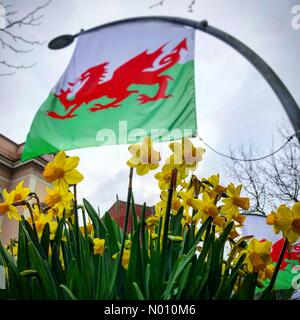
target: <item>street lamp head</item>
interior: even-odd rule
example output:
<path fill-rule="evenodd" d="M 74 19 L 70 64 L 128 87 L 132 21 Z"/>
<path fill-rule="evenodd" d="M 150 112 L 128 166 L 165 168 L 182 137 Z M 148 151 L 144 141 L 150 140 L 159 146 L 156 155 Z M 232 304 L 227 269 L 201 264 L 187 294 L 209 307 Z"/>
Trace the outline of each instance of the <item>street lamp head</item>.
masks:
<path fill-rule="evenodd" d="M 72 35 L 63 35 L 55 38 L 49 42 L 48 47 L 49 49 L 56 50 L 64 48 L 71 44 L 74 40 L 76 38 Z"/>

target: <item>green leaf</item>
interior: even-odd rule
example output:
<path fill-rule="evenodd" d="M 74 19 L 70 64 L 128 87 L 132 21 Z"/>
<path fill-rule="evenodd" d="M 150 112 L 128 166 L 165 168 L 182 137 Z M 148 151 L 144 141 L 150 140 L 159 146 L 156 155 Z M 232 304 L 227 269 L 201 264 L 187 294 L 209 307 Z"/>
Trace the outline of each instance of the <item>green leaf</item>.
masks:
<path fill-rule="evenodd" d="M 106 228 L 105 227 L 102 222 L 97 213 L 89 202 L 84 198 L 83 199 L 83 203 L 86 210 L 89 216 L 93 223 L 95 237 L 102 238 L 104 239 L 107 232 Z"/>
<path fill-rule="evenodd" d="M 181 223 L 183 215 L 184 209 L 184 208 L 185 207 L 181 206 L 176 215 L 171 215 L 170 229 L 170 233 L 173 235 L 177 235 L 181 236 L 182 234 L 182 225 Z"/>
<path fill-rule="evenodd" d="M 31 260 L 33 266 L 38 273 L 45 292 L 47 292 L 47 299 L 57 299 L 59 298 L 57 286 L 52 273 L 46 261 L 40 256 L 39 252 L 32 242 L 29 242 L 28 245 L 29 254 L 30 262 Z"/>
<path fill-rule="evenodd" d="M 35 270 L 25 270 L 21 272 L 20 271 L 20 275 L 24 277 L 30 277 L 38 275 L 38 272 Z"/>
<path fill-rule="evenodd" d="M 37 277 L 33 276 L 30 280 L 30 285 L 31 299 L 36 300 L 48 299 L 47 298 L 47 294 L 43 289 L 40 281 Z"/>
<path fill-rule="evenodd" d="M 46 257 L 47 260 L 49 252 L 50 238 L 50 228 L 49 223 L 46 223 L 46 225 L 44 227 L 41 239 L 41 246 L 44 253 Z"/>
<path fill-rule="evenodd" d="M 223 279 L 220 284 L 216 294 L 216 299 L 230 299 L 231 296 L 233 291 L 233 288 L 237 280 L 238 275 L 243 263 L 246 256 L 246 254 L 243 254 L 239 259 L 236 264 L 232 270 L 230 274 L 229 273 L 229 269 L 228 265 L 223 275 Z"/>
<path fill-rule="evenodd" d="M 62 218 L 59 222 L 55 235 L 53 245 L 52 247 L 51 264 L 54 275 L 55 273 L 56 278 L 59 283 L 65 283 L 66 281 L 66 277 L 61 265 L 60 258 L 60 252 L 61 242 L 64 224 L 64 218 Z"/>
<path fill-rule="evenodd" d="M 145 299 L 137 283 L 135 282 L 133 282 L 133 285 L 136 291 L 137 296 L 138 300 L 145 300 Z"/>
<path fill-rule="evenodd" d="M 243 281 L 243 282 L 240 289 L 233 297 L 233 299 L 244 300 L 253 300 L 253 299 L 255 292 L 257 280 L 257 274 L 255 273 L 248 273 Z"/>
<path fill-rule="evenodd" d="M 143 281 L 142 282 L 142 277 L 144 272 L 142 269 L 141 263 L 140 242 L 140 234 L 137 232 L 135 232 L 132 241 L 130 258 L 128 267 L 127 276 L 127 284 L 130 284 L 126 287 L 129 289 L 129 288 L 134 281 L 140 286 L 142 285 Z"/>
<path fill-rule="evenodd" d="M 131 233 L 136 230 L 137 230 L 138 223 L 137 218 L 136 208 L 133 195 L 131 195 L 132 197 L 131 201 L 132 213 L 132 223 L 131 227 L 132 229 Z"/>
<path fill-rule="evenodd" d="M 21 224 L 19 222 L 19 226 L 18 245 L 18 250 L 17 263 L 17 267 L 19 272 L 23 270 L 25 270 L 29 268 L 28 253 L 28 248 L 26 236 L 22 227 L 21 228 Z"/>
<path fill-rule="evenodd" d="M 62 290 L 63 294 L 65 298 L 65 299 L 70 300 L 77 300 L 77 298 L 75 296 L 68 287 L 62 284 L 61 283 L 60 287 Z"/>
<path fill-rule="evenodd" d="M 193 247 L 188 253 L 187 255 L 182 255 L 176 262 L 171 275 L 168 281 L 168 284 L 162 296 L 162 299 L 170 299 L 171 292 L 179 276 L 183 271 L 186 266 L 188 265 L 195 254 L 195 250 Z"/>
<path fill-rule="evenodd" d="M 16 263 L 10 252 L 8 252 L 8 250 L 3 247 L 2 242 L 0 239 L 0 254 L 3 258 L 8 268 L 10 268 L 13 273 L 17 278 L 18 276 L 18 272 L 17 268 Z"/>
<path fill-rule="evenodd" d="M 182 276 L 179 283 L 178 289 L 178 293 L 176 294 L 176 298 L 178 299 L 182 299 L 181 298 L 182 292 L 189 290 L 189 286 L 187 285 L 189 278 L 190 272 L 192 268 L 192 263 L 189 263 L 183 272 Z M 183 299 L 184 297 L 184 296 L 182 297 Z"/>
<path fill-rule="evenodd" d="M 146 296 L 149 301 L 150 298 L 150 266 L 151 265 L 147 264 L 145 275 L 145 288 Z"/>
<path fill-rule="evenodd" d="M 107 244 L 109 246 L 112 253 L 113 254 L 118 252 L 119 251 L 118 236 L 114 227 L 113 224 L 116 224 L 115 223 L 111 218 L 108 212 L 106 212 L 104 216 L 104 223 L 106 227 L 109 236 L 109 240 Z"/>
<path fill-rule="evenodd" d="M 36 234 L 32 227 L 29 223 L 28 221 L 24 220 L 25 221 L 21 221 L 20 223 L 23 229 L 28 241 L 31 241 L 34 245 L 39 254 L 43 259 L 47 259 L 47 258 L 40 244 Z"/>

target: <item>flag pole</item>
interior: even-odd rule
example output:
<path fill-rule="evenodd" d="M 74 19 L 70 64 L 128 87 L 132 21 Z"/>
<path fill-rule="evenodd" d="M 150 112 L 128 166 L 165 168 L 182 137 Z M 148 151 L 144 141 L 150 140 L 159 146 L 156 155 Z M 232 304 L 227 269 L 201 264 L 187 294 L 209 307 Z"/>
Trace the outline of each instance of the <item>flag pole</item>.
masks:
<path fill-rule="evenodd" d="M 286 113 L 295 132 L 300 145 L 300 110 L 295 100 L 285 85 L 279 77 L 263 59 L 249 47 L 233 36 L 219 29 L 209 25 L 208 24 L 207 20 L 199 21 L 179 17 L 161 16 L 147 16 L 145 17 L 138 17 L 119 20 L 111 22 L 86 30 L 82 30 L 78 33 L 73 35 L 63 35 L 56 38 L 49 42 L 48 47 L 54 50 L 63 48 L 71 44 L 77 36 L 94 31 L 113 26 L 125 23 L 144 21 L 162 21 L 180 24 L 196 29 L 211 35 L 221 40 L 233 48 L 243 56 L 255 67 L 268 83 L 279 100 Z"/>

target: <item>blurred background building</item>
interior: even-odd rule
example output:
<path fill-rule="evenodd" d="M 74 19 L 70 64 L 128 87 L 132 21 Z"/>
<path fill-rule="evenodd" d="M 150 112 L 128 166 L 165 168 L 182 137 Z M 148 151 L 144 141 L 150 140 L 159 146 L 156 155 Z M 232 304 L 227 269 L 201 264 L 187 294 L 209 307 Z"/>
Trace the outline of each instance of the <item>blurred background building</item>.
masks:
<path fill-rule="evenodd" d="M 52 159 L 51 155 L 42 156 L 25 162 L 21 162 L 21 154 L 25 143 L 18 144 L 1 134 L 0 135 L 0 192 L 5 188 L 9 191 L 13 190 L 20 181 L 24 179 L 24 186 L 29 187 L 31 191 L 36 193 L 39 197 L 43 198 L 45 194 L 45 187 L 50 185 L 43 179 L 42 174 L 45 165 Z M 18 227 L 18 222 L 11 220 L 5 215 L 0 218 L 0 235 L 1 241 L 5 244 L 12 238 L 17 237 Z"/>

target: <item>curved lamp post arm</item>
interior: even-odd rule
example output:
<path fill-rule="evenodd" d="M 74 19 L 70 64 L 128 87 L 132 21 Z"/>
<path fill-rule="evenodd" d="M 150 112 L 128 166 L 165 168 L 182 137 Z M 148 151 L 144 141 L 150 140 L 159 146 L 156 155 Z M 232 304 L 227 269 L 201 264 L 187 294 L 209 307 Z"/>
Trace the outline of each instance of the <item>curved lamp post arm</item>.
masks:
<path fill-rule="evenodd" d="M 77 36 L 86 33 L 112 26 L 124 23 L 142 21 L 165 21 L 187 26 L 211 35 L 223 41 L 233 48 L 246 58 L 261 74 L 271 87 L 282 105 L 297 135 L 298 141 L 300 145 L 300 110 L 295 100 L 287 88 L 278 76 L 266 62 L 257 54 L 251 49 L 239 40 L 225 32 L 209 25 L 206 20 L 198 21 L 177 17 L 159 16 L 147 16 L 145 17 L 141 17 L 131 18 L 115 21 L 98 26 L 84 31 L 84 30 L 74 35 L 66 35 L 60 36 L 52 40 L 48 45 L 50 49 L 58 49 L 63 48 L 72 43 Z"/>

